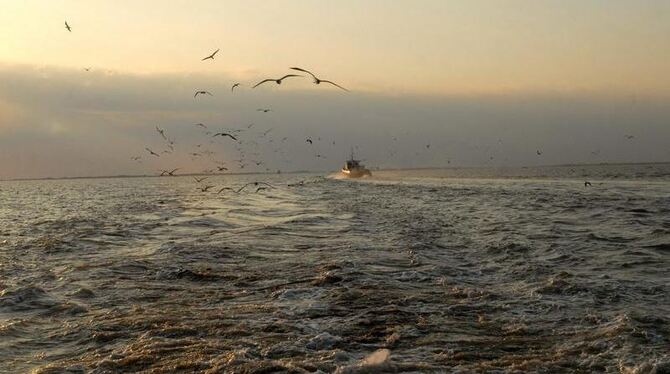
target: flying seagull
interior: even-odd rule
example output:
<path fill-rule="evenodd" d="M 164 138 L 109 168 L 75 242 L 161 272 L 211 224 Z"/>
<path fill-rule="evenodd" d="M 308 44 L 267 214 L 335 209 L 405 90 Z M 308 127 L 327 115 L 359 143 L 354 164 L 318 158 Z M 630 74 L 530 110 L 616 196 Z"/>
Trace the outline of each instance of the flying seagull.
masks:
<path fill-rule="evenodd" d="M 216 193 L 219 194 L 225 190 L 227 190 L 236 191 L 232 188 L 228 187 L 224 187 L 222 188 Z"/>
<path fill-rule="evenodd" d="M 270 111 L 272 110 L 270 109 L 259 108 L 258 110 L 257 108 L 257 111 L 261 111 L 265 113 L 269 112 Z"/>
<path fill-rule="evenodd" d="M 198 187 L 198 189 L 199 189 L 203 192 L 207 192 L 207 191 L 215 186 L 211 185 L 204 185 L 206 186 Z"/>
<path fill-rule="evenodd" d="M 194 126 L 201 127 L 206 129 L 208 127 L 202 123 L 196 123 L 198 124 L 194 124 Z"/>
<path fill-rule="evenodd" d="M 227 167 L 221 166 L 217 166 L 218 171 L 222 171 L 226 170 L 227 172 L 228 168 Z"/>
<path fill-rule="evenodd" d="M 307 142 L 310 144 L 313 144 L 313 141 L 311 139 L 307 138 L 306 141 Z"/>
<path fill-rule="evenodd" d="M 194 98 L 196 98 L 198 94 L 213 96 L 210 92 L 206 91 L 196 91 L 194 95 Z"/>
<path fill-rule="evenodd" d="M 195 179 L 197 183 L 199 183 L 208 178 L 207 176 L 200 178 L 194 177 L 194 179 Z"/>
<path fill-rule="evenodd" d="M 631 139 L 635 138 L 634 137 L 633 135 L 625 135 L 625 138 L 630 140 Z"/>
<path fill-rule="evenodd" d="M 227 136 L 236 141 L 237 141 L 237 138 L 232 135 L 228 133 L 225 133 L 221 132 L 213 135 L 212 137 L 220 136 L 224 137 Z"/>
<path fill-rule="evenodd" d="M 328 80 L 324 80 L 317 78 L 314 74 L 307 70 L 297 67 L 290 67 L 290 69 L 303 72 L 310 74 L 313 78 L 313 82 L 318 85 L 318 84 L 323 83 L 328 83 L 333 85 L 345 91 L 349 92 L 349 90 L 333 82 Z"/>
<path fill-rule="evenodd" d="M 204 61 L 208 59 L 212 59 L 213 60 L 215 55 L 219 52 L 219 49 L 218 49 L 215 51 L 210 55 L 202 59 L 202 61 Z"/>
<path fill-rule="evenodd" d="M 157 156 L 155 157 L 159 157 L 161 156 L 150 149 L 151 148 L 146 147 L 145 150 L 146 150 L 152 155 Z"/>
<path fill-rule="evenodd" d="M 65 23 L 65 28 L 70 32 L 71 32 L 71 28 L 67 22 L 66 20 Z"/>
<path fill-rule="evenodd" d="M 156 129 L 159 134 L 166 140 L 168 140 L 164 133 L 165 130 L 164 130 L 160 128 L 158 127 L 160 126 L 156 126 Z"/>
<path fill-rule="evenodd" d="M 178 168 L 176 168 L 170 171 L 166 170 L 161 170 L 161 172 L 160 176 L 164 176 L 166 175 L 171 176 L 175 176 L 174 173 L 176 171 L 180 169 Z"/>
<path fill-rule="evenodd" d="M 234 192 L 238 193 L 245 189 L 248 186 L 252 185 L 254 186 L 265 185 L 271 188 L 275 188 L 275 187 L 268 183 L 264 182 L 251 182 L 246 184 Z"/>
<path fill-rule="evenodd" d="M 591 182 L 587 181 L 585 181 L 584 184 L 585 188 L 586 187 L 592 186 Z"/>
<path fill-rule="evenodd" d="M 299 75 L 292 74 L 288 74 L 278 79 L 266 79 L 262 81 L 261 81 L 252 87 L 253 88 L 255 88 L 260 85 L 267 82 L 274 82 L 277 84 L 281 84 L 284 79 L 291 77 L 302 77 Z"/>
<path fill-rule="evenodd" d="M 240 83 L 234 83 L 231 88 L 231 92 L 233 92 L 236 87 L 240 86 Z"/>
<path fill-rule="evenodd" d="M 542 155 L 542 152 L 540 150 L 536 150 L 536 154 L 538 155 Z"/>

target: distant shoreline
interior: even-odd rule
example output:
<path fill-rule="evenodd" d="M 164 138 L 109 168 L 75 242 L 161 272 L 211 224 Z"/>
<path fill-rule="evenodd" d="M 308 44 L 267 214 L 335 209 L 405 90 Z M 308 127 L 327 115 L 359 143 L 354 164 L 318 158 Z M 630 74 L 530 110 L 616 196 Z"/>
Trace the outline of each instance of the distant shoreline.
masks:
<path fill-rule="evenodd" d="M 399 171 L 449 169 L 489 169 L 493 168 L 498 169 L 527 169 L 549 167 L 573 167 L 596 166 L 621 166 L 644 165 L 655 165 L 670 164 L 670 160 L 661 162 L 635 162 L 603 163 L 554 164 L 545 165 L 523 166 L 436 166 L 424 167 L 402 168 L 387 168 L 379 169 L 373 168 L 372 171 Z M 144 174 L 142 175 L 117 175 L 95 176 L 74 176 L 52 177 L 18 178 L 0 179 L 0 182 L 9 181 L 29 181 L 52 180 L 103 179 L 142 178 L 153 178 L 164 177 L 159 175 L 154 175 Z M 198 173 L 177 174 L 173 177 L 203 176 L 252 175 L 270 175 L 293 174 L 333 173 L 338 170 L 298 170 L 296 171 L 282 171 L 281 173 L 271 172 L 243 172 L 212 174 Z"/>

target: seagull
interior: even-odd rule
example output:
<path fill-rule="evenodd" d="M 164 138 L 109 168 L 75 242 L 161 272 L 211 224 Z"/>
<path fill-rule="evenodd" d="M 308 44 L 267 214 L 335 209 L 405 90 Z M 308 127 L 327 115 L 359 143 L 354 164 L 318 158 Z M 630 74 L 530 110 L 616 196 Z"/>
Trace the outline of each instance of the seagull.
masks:
<path fill-rule="evenodd" d="M 222 188 L 216 193 L 219 194 L 225 190 L 230 190 L 234 192 L 235 190 L 232 188 L 228 187 L 224 187 Z"/>
<path fill-rule="evenodd" d="M 70 32 L 71 32 L 71 28 L 67 22 L 66 20 L 65 23 L 65 28 Z"/>
<path fill-rule="evenodd" d="M 231 92 L 233 92 L 236 87 L 240 86 L 240 83 L 237 83 L 233 84 L 231 88 Z"/>
<path fill-rule="evenodd" d="M 257 111 L 261 111 L 265 113 L 266 113 L 272 110 L 270 109 L 266 109 L 261 108 L 257 109 Z"/>
<path fill-rule="evenodd" d="M 150 149 L 151 148 L 146 147 L 145 150 L 146 150 L 152 155 L 157 156 L 155 157 L 159 157 L 161 156 Z"/>
<path fill-rule="evenodd" d="M 166 140 L 168 140 L 164 133 L 164 130 L 159 128 L 159 126 L 156 126 L 156 129 L 159 134 Z"/>
<path fill-rule="evenodd" d="M 197 183 L 201 183 L 201 182 L 209 177 L 206 176 L 201 178 L 194 177 L 194 179 L 195 179 Z"/>
<path fill-rule="evenodd" d="M 180 169 L 178 168 L 176 168 L 170 171 L 166 170 L 161 170 L 161 172 L 160 176 L 164 176 L 166 175 L 171 176 L 175 176 L 174 173 L 176 171 Z"/>
<path fill-rule="evenodd" d="M 204 185 L 206 186 L 198 187 L 198 189 L 199 189 L 203 192 L 207 192 L 207 191 L 215 186 L 211 185 Z"/>
<path fill-rule="evenodd" d="M 307 138 L 306 141 L 307 143 L 312 144 L 313 144 L 313 141 L 311 139 Z"/>
<path fill-rule="evenodd" d="M 540 150 L 536 150 L 536 154 L 538 155 L 542 155 L 542 152 Z"/>
<path fill-rule="evenodd" d="M 213 135 L 212 137 L 220 136 L 224 137 L 227 136 L 236 141 L 237 141 L 237 138 L 234 136 L 228 133 L 225 133 L 221 132 Z"/>
<path fill-rule="evenodd" d="M 258 192 L 263 190 L 267 190 L 269 188 L 265 187 L 261 186 L 262 187 L 258 187 L 256 190 L 256 193 L 258 193 Z"/>
<path fill-rule="evenodd" d="M 625 135 L 625 138 L 630 140 L 634 138 L 634 136 L 632 135 Z"/>
<path fill-rule="evenodd" d="M 265 185 L 271 188 L 275 188 L 275 187 L 268 183 L 264 182 L 251 182 L 246 184 L 234 192 L 240 193 L 238 192 L 240 192 L 246 188 L 248 186 L 252 185 L 254 186 Z"/>
<path fill-rule="evenodd" d="M 203 127 L 201 128 L 207 129 L 207 126 L 202 123 L 198 123 L 193 125 L 197 127 Z"/>
<path fill-rule="evenodd" d="M 140 162 L 141 156 L 134 156 L 130 158 L 132 159 L 131 160 Z"/>
<path fill-rule="evenodd" d="M 210 92 L 206 91 L 196 91 L 194 95 L 194 98 L 196 98 L 198 94 L 213 96 Z"/>
<path fill-rule="evenodd" d="M 281 84 L 283 79 L 285 79 L 291 77 L 301 77 L 301 75 L 289 74 L 277 79 L 266 79 L 262 81 L 261 81 L 252 87 L 253 88 L 255 88 L 260 85 L 264 83 L 273 81 L 274 82 L 277 84 Z"/>
<path fill-rule="evenodd" d="M 228 168 L 227 167 L 219 166 L 217 166 L 218 171 L 222 171 L 226 170 L 227 172 Z"/>
<path fill-rule="evenodd" d="M 91 67 L 85 67 L 84 70 L 88 72 L 91 70 Z"/>
<path fill-rule="evenodd" d="M 307 70 L 297 67 L 290 67 L 290 69 L 303 72 L 310 74 L 313 78 L 313 79 L 314 84 L 327 83 L 331 84 L 345 91 L 349 92 L 349 90 L 333 82 L 328 80 L 324 80 L 317 78 L 314 74 Z"/>
<path fill-rule="evenodd" d="M 202 59 L 201 61 L 204 61 L 208 59 L 212 59 L 213 60 L 215 55 L 219 52 L 219 49 L 218 49 L 215 51 L 210 55 Z"/>
<path fill-rule="evenodd" d="M 592 186 L 591 182 L 587 181 L 585 181 L 584 184 L 585 187 Z"/>

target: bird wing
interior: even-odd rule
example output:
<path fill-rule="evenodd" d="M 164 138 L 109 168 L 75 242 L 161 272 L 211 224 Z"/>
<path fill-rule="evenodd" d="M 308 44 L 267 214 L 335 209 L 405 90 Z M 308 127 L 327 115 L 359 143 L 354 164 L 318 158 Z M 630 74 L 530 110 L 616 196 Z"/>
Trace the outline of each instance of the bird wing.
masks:
<path fill-rule="evenodd" d="M 317 78 L 314 74 L 307 70 L 297 67 L 290 67 L 290 69 L 299 71 L 304 72 L 310 74 L 316 81 L 317 79 Z"/>
<path fill-rule="evenodd" d="M 301 77 L 301 75 L 292 74 L 288 74 L 276 80 L 279 81 L 280 81 L 286 78 L 291 77 Z"/>
<path fill-rule="evenodd" d="M 262 81 L 261 81 L 252 87 L 253 88 L 255 88 L 260 85 L 267 82 L 272 81 L 276 82 L 276 80 L 274 79 L 266 79 Z"/>
<path fill-rule="evenodd" d="M 234 140 L 237 141 L 237 138 L 230 134 L 224 134 L 224 135 L 229 137 Z"/>
<path fill-rule="evenodd" d="M 255 182 L 258 184 L 263 184 L 269 186 L 271 188 L 275 188 L 274 186 L 268 183 L 264 182 Z"/>
<path fill-rule="evenodd" d="M 248 183 L 243 186 L 234 192 L 239 193 L 243 190 L 248 186 L 254 184 L 253 182 L 249 183 Z"/>
<path fill-rule="evenodd" d="M 194 98 L 198 96 L 197 95 L 201 93 L 200 91 L 196 91 L 195 95 L 194 93 Z"/>
<path fill-rule="evenodd" d="M 331 81 L 327 80 L 321 80 L 321 82 L 326 83 L 332 84 L 333 85 L 345 91 L 349 92 L 349 90 Z"/>

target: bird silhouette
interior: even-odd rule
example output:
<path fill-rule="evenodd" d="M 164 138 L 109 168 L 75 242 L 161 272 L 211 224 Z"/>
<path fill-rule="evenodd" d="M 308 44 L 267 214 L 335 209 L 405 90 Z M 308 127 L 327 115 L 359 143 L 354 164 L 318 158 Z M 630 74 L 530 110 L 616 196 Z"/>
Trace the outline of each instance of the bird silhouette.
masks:
<path fill-rule="evenodd" d="M 279 85 L 280 84 L 281 84 L 284 79 L 291 77 L 302 77 L 299 75 L 292 74 L 288 74 L 278 79 L 266 79 L 261 81 L 252 87 L 253 88 L 255 88 L 267 82 L 274 82 Z"/>
<path fill-rule="evenodd" d="M 307 73 L 311 75 L 313 79 L 313 83 L 318 85 L 321 83 L 328 83 L 348 92 L 349 90 L 329 80 L 324 80 L 317 78 L 314 74 L 309 71 L 308 70 L 297 67 L 290 67 L 290 69 Z"/>
<path fill-rule="evenodd" d="M 225 133 L 221 132 L 213 135 L 212 137 L 220 136 L 225 137 L 225 136 L 229 137 L 234 140 L 237 141 L 237 138 L 234 136 L 228 133 Z"/>
<path fill-rule="evenodd" d="M 215 56 L 219 51 L 219 49 L 218 49 L 215 51 L 210 55 L 202 59 L 201 61 L 204 61 L 208 59 L 212 59 L 213 60 Z"/>
<path fill-rule="evenodd" d="M 209 92 L 207 91 L 196 91 L 194 95 L 194 98 L 196 98 L 199 94 L 204 95 L 214 96 Z"/>

